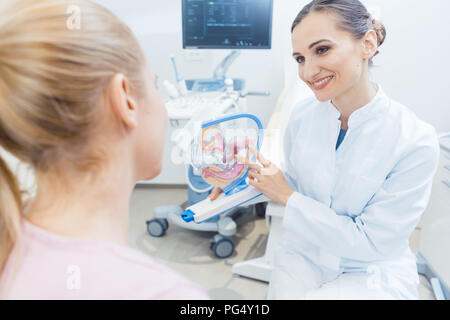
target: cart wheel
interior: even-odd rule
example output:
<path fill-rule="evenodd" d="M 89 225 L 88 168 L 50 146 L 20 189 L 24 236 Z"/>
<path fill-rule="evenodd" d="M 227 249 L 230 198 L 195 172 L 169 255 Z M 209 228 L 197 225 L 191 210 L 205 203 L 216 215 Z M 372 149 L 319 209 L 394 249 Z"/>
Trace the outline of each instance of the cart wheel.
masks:
<path fill-rule="evenodd" d="M 266 209 L 268 203 L 267 202 L 263 202 L 261 203 L 257 203 L 255 206 L 255 212 L 258 218 L 264 218 L 265 217 Z"/>
<path fill-rule="evenodd" d="M 166 219 L 153 219 L 146 222 L 147 224 L 147 230 L 150 235 L 154 237 L 159 237 L 163 236 L 168 228 L 168 223 Z"/>
<path fill-rule="evenodd" d="M 218 235 L 216 235 L 216 236 L 212 238 L 210 247 L 216 256 L 218 258 L 222 259 L 227 258 L 233 254 L 234 250 L 234 245 L 232 241 L 228 238 Z"/>
<path fill-rule="evenodd" d="M 163 224 L 164 230 L 165 231 L 167 230 L 169 226 L 168 221 L 167 219 L 157 219 Z"/>

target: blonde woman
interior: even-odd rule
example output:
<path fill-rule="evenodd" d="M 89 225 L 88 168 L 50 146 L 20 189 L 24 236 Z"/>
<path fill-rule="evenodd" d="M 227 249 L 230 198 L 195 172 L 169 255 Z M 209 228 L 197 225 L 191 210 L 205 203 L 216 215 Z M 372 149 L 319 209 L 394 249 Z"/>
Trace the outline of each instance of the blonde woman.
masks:
<path fill-rule="evenodd" d="M 110 12 L 98 5 L 85 0 L 75 2 L 60 0 L 19 0 L 3 3 L 0 9 L 0 146 L 33 168 L 36 176 L 37 194 L 27 205 L 23 203 L 16 179 L 4 161 L 0 158 L 0 289 L 3 298 L 20 299 L 124 298 L 143 299 L 201 299 L 208 298 L 202 290 L 180 276 L 154 262 L 148 257 L 127 247 L 129 207 L 130 196 L 137 180 L 155 178 L 161 171 L 164 137 L 167 127 L 167 113 L 156 88 L 156 77 L 148 67 L 143 51 L 132 32 Z M 72 24 L 69 7 L 75 4 L 82 19 Z"/>

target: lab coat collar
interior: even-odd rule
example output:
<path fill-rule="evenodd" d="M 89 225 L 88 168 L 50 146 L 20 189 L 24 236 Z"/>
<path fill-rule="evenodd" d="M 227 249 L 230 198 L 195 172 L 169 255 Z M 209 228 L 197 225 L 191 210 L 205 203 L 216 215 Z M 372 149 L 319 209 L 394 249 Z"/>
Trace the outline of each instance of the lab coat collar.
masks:
<path fill-rule="evenodd" d="M 364 122 L 375 116 L 384 110 L 388 108 L 389 104 L 389 100 L 381 86 L 377 84 L 373 83 L 377 91 L 375 96 L 369 103 L 362 107 L 354 111 L 350 116 L 348 122 L 348 127 L 350 128 L 355 127 Z M 341 114 L 331 102 L 329 99 L 328 103 L 332 116 L 339 120 Z"/>

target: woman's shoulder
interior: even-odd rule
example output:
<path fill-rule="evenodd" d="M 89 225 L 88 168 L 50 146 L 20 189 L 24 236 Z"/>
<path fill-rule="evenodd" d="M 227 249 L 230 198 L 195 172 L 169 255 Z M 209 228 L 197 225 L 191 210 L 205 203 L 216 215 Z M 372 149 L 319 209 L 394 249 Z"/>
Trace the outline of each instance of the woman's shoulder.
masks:
<path fill-rule="evenodd" d="M 208 298 L 204 290 L 180 274 L 153 260 L 151 257 L 136 249 L 123 246 L 118 246 L 110 244 L 111 253 L 110 258 L 112 263 L 116 262 L 116 268 L 112 270 L 112 277 L 118 277 L 123 278 L 122 284 L 125 290 L 121 295 L 124 298 L 132 297 L 136 298 L 161 299 L 184 299 L 189 300 L 206 299 Z M 139 290 L 132 290 L 128 289 L 131 283 Z"/>
<path fill-rule="evenodd" d="M 436 128 L 418 116 L 412 109 L 401 103 L 393 99 L 389 98 L 389 108 L 387 108 L 387 112 L 385 120 L 387 125 L 388 125 L 393 129 L 398 130 L 401 135 L 411 141 L 423 140 L 426 139 L 430 141 L 437 141 L 437 137 Z"/>
<path fill-rule="evenodd" d="M 50 233 L 33 225 L 29 222 L 25 222 L 22 231 L 21 251 L 14 250 L 21 253 L 20 266 L 17 270 L 11 298 L 75 299 L 207 299 L 207 296 L 201 288 L 179 274 L 156 262 L 145 254 L 135 249 L 113 243 L 82 240 L 68 238 Z"/>
<path fill-rule="evenodd" d="M 325 109 L 319 107 L 325 104 L 320 102 L 314 97 L 307 97 L 296 102 L 292 108 L 289 115 L 289 120 L 287 124 L 287 131 L 292 130 L 296 131 L 304 120 L 315 113 Z"/>
<path fill-rule="evenodd" d="M 393 99 L 388 98 L 388 107 L 386 113 L 381 115 L 382 123 L 382 129 L 386 135 L 391 141 L 393 137 L 396 137 L 395 143 L 402 145 L 397 147 L 402 150 L 404 155 L 414 153 L 420 153 L 424 161 L 427 160 L 435 162 L 438 161 L 440 149 L 439 145 L 438 136 L 435 127 L 422 119 L 409 107 Z"/>

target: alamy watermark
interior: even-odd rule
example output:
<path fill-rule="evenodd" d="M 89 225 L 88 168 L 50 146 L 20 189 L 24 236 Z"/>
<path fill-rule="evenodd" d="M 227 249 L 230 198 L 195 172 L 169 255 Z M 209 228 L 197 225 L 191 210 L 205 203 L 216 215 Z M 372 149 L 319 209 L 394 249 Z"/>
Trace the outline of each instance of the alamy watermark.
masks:
<path fill-rule="evenodd" d="M 68 276 L 66 280 L 66 288 L 69 290 L 80 290 L 81 288 L 81 268 L 77 265 L 68 265 L 66 271 L 66 273 Z"/>
<path fill-rule="evenodd" d="M 249 160 L 254 156 L 248 151 L 247 146 L 253 146 L 256 150 L 258 136 L 270 137 L 271 141 L 281 141 L 284 131 L 279 129 L 263 130 L 248 128 L 244 129 L 240 128 L 228 128 L 224 130 L 217 129 L 221 132 L 216 133 L 216 138 L 211 139 L 208 144 L 215 145 L 214 147 L 208 147 L 215 152 L 223 152 L 229 158 L 229 153 L 233 153 Z M 210 165 L 215 166 L 215 158 L 205 156 L 204 146 L 206 142 L 202 140 L 202 130 L 192 130 L 192 128 L 182 128 L 173 130 L 171 138 L 173 143 L 170 155 L 170 159 L 174 165 L 188 165 L 193 164 Z M 280 151 L 278 143 L 271 143 L 269 148 L 265 148 L 266 155 L 270 158 Z M 214 139 L 218 139 L 218 141 L 213 142 Z"/>
<path fill-rule="evenodd" d="M 71 16 L 67 19 L 66 25 L 69 30 L 80 30 L 81 28 L 81 8 L 76 5 L 72 5 L 67 8 L 66 13 Z"/>

